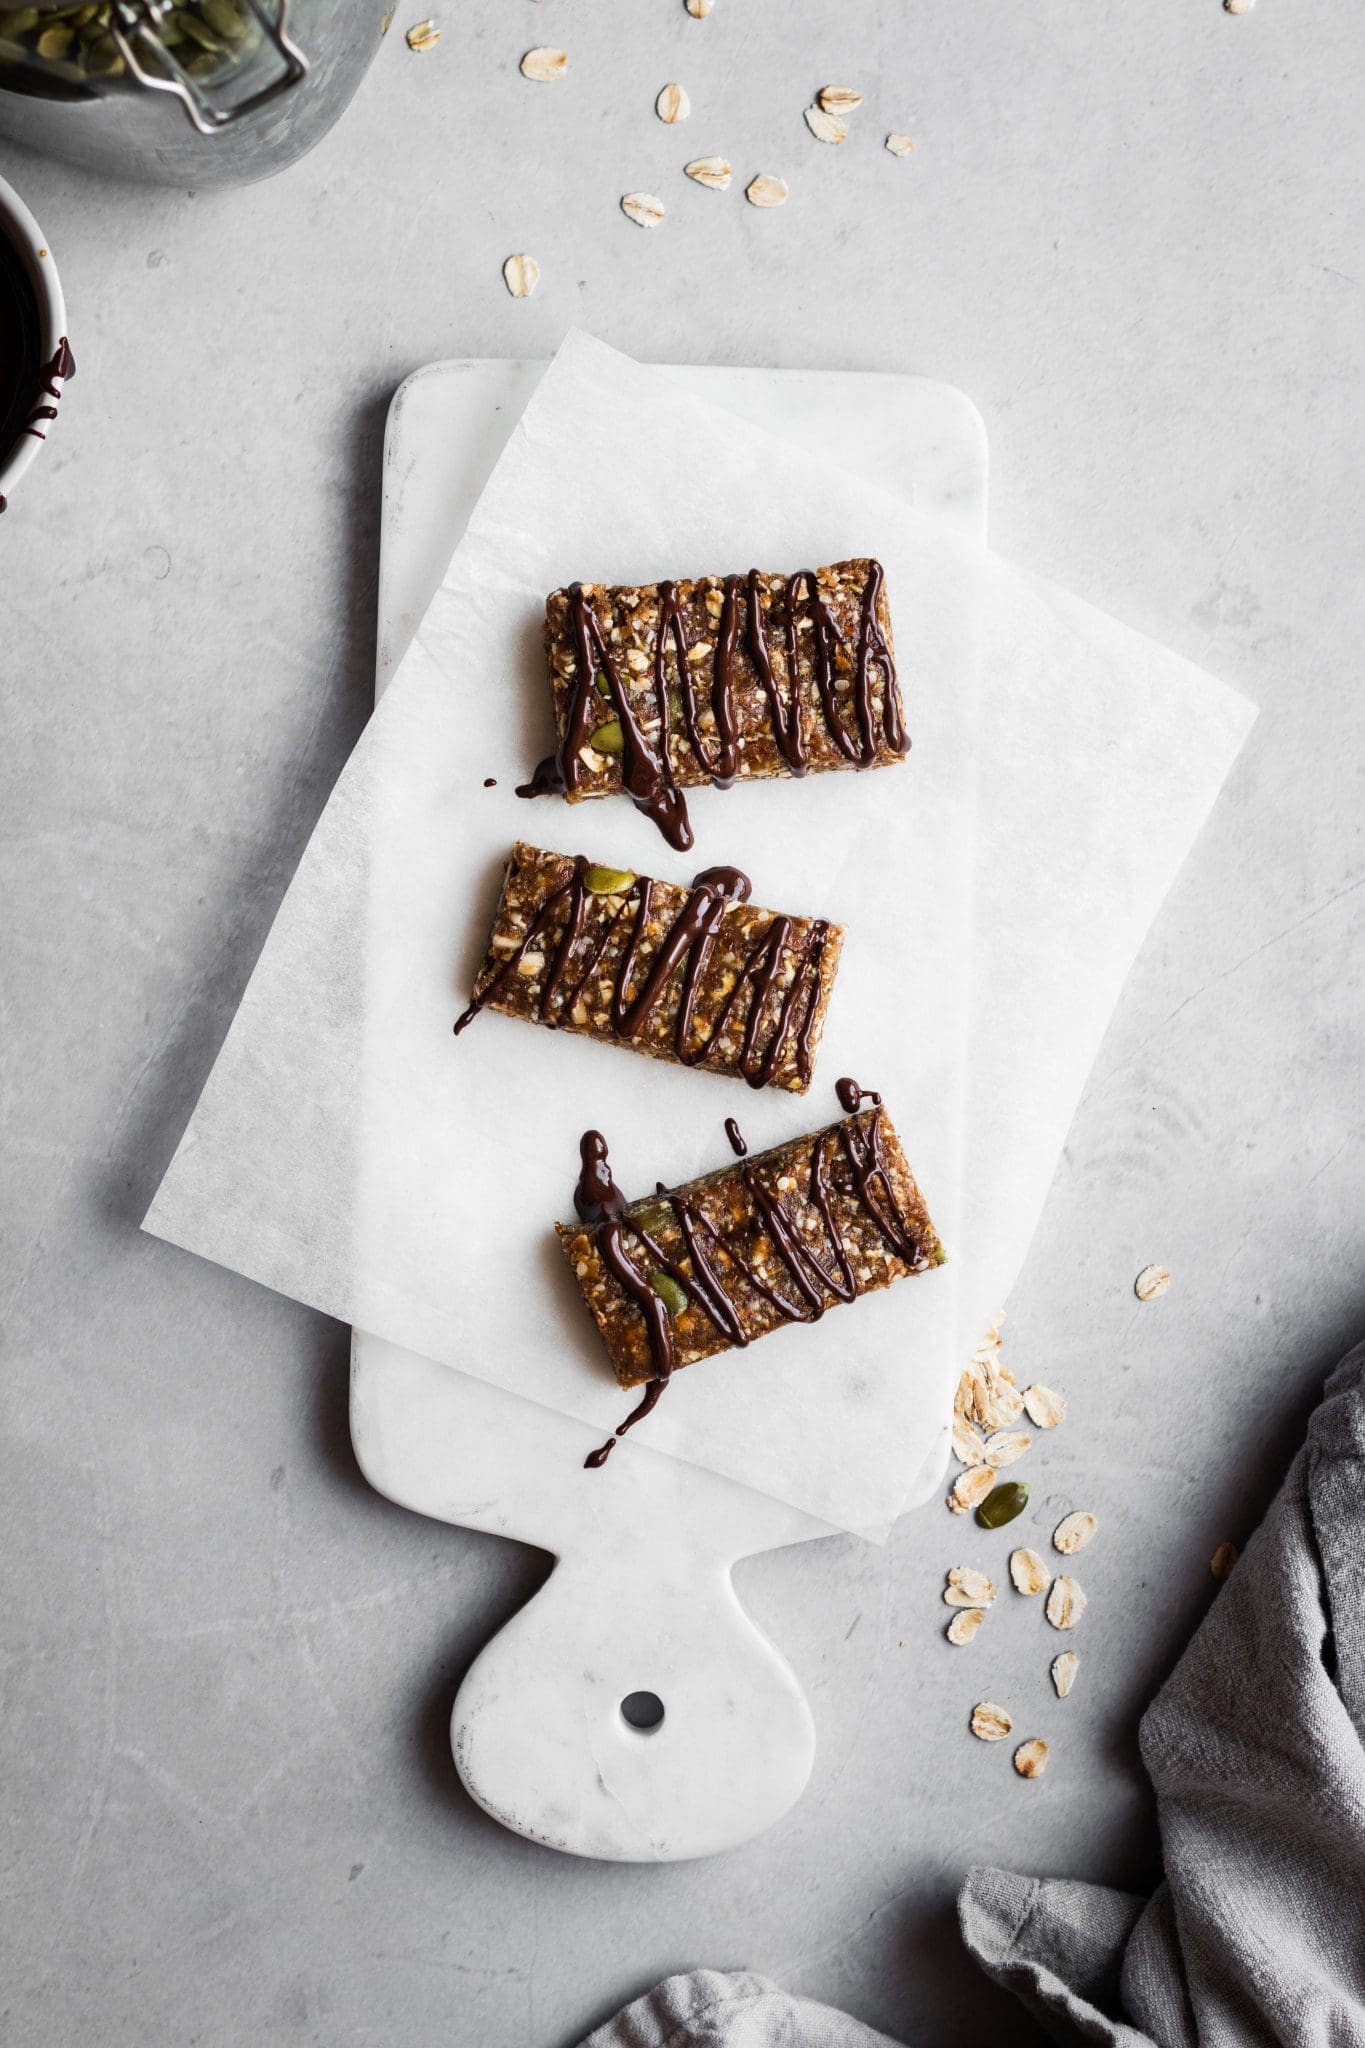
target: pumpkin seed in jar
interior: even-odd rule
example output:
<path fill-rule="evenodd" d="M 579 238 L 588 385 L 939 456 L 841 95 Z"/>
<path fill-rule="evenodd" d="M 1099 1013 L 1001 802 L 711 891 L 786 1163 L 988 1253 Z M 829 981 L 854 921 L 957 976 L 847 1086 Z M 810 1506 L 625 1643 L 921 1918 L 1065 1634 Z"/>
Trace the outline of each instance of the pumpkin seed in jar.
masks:
<path fill-rule="evenodd" d="M 247 32 L 247 26 L 242 13 L 232 0 L 198 0 L 198 13 L 218 35 L 234 42 L 243 40 Z"/>
<path fill-rule="evenodd" d="M 975 1518 L 980 1526 L 990 1529 L 997 1529 L 1005 1526 L 1020 1514 L 1028 1503 L 1029 1487 L 1025 1482 L 1011 1482 L 998 1483 L 976 1509 Z"/>
<path fill-rule="evenodd" d="M 38 10 L 32 7 L 25 7 L 5 12 L 0 18 L 0 26 L 8 38 L 20 36 L 37 26 L 40 18 Z"/>
<path fill-rule="evenodd" d="M 75 30 L 67 23 L 58 23 L 46 29 L 39 35 L 35 47 L 37 55 L 48 61 L 59 61 L 70 56 L 75 39 Z"/>
<path fill-rule="evenodd" d="M 178 22 L 186 36 L 206 51 L 221 55 L 226 53 L 226 46 L 199 15 L 187 9 L 179 9 L 170 18 Z"/>

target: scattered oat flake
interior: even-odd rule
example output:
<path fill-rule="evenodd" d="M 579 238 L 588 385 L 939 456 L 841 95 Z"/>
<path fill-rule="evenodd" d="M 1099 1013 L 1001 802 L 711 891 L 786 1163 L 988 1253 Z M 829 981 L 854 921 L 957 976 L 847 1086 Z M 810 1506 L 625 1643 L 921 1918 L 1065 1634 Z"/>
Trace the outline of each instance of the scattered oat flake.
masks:
<path fill-rule="evenodd" d="M 954 1456 L 965 1466 L 977 1466 L 985 1462 L 985 1444 L 978 1432 L 968 1423 L 960 1417 L 956 1417 L 952 1428 L 952 1448 Z"/>
<path fill-rule="evenodd" d="M 386 36 L 392 25 L 394 17 L 394 8 L 387 8 L 381 18 L 381 35 Z"/>
<path fill-rule="evenodd" d="M 785 203 L 789 195 L 788 187 L 781 178 L 766 174 L 759 174 L 752 179 L 746 189 L 746 197 L 750 204 L 762 208 L 775 208 Z"/>
<path fill-rule="evenodd" d="M 685 7 L 690 16 L 697 19 L 704 19 L 711 13 L 715 0 L 684 0 Z"/>
<path fill-rule="evenodd" d="M 1210 1570 L 1215 1580 L 1221 1581 L 1227 1578 L 1238 1560 L 1239 1553 L 1238 1546 L 1228 1540 L 1218 1545 L 1210 1561 Z"/>
<path fill-rule="evenodd" d="M 502 273 L 508 292 L 515 298 L 528 298 L 534 291 L 540 278 L 540 268 L 535 258 L 523 253 L 509 256 L 502 265 Z"/>
<path fill-rule="evenodd" d="M 906 134 L 898 133 L 890 133 L 885 137 L 884 147 L 886 151 L 899 158 L 906 157 L 915 150 L 915 144 L 913 138 Z"/>
<path fill-rule="evenodd" d="M 863 95 L 854 89 L 829 85 L 819 88 L 816 98 L 817 105 L 827 113 L 839 115 L 853 112 L 862 103 Z"/>
<path fill-rule="evenodd" d="M 1049 1745 L 1042 1738 L 1033 1738 L 1020 1745 L 1013 1754 L 1013 1764 L 1017 1774 L 1026 1779 L 1035 1779 L 1043 1773 L 1049 1761 Z"/>
<path fill-rule="evenodd" d="M 955 1566 L 947 1575 L 948 1582 L 943 1598 L 947 1604 L 958 1607 L 989 1606 L 996 1598 L 996 1586 L 985 1573 L 976 1568 L 968 1566 Z"/>
<path fill-rule="evenodd" d="M 668 83 L 660 90 L 655 102 L 655 110 L 659 119 L 667 124 L 676 124 L 686 119 L 690 112 L 690 99 L 684 88 L 676 83 Z"/>
<path fill-rule="evenodd" d="M 1063 1396 L 1039 1384 L 1033 1384 L 1024 1390 L 1023 1399 L 1024 1408 L 1033 1424 L 1040 1429 L 1051 1429 L 1061 1424 L 1066 1417 L 1067 1403 Z"/>
<path fill-rule="evenodd" d="M 720 155 L 695 159 L 684 167 L 686 176 L 709 189 L 718 190 L 727 190 L 732 180 L 732 165 Z"/>
<path fill-rule="evenodd" d="M 1087 1602 L 1085 1594 L 1077 1581 L 1069 1576 L 1059 1576 L 1053 1582 L 1047 1598 L 1045 1611 L 1048 1622 L 1057 1630 L 1070 1630 L 1076 1626 L 1086 1610 Z"/>
<path fill-rule="evenodd" d="M 817 104 L 813 104 L 804 110 L 804 119 L 811 134 L 823 144 L 841 144 L 847 139 L 848 131 L 847 123 L 837 115 L 827 112 Z"/>
<path fill-rule="evenodd" d="M 1013 1723 L 1010 1714 L 997 1703 L 985 1701 L 974 1706 L 970 1719 L 971 1733 L 984 1742 L 993 1742 L 1007 1738 L 1012 1731 Z"/>
<path fill-rule="evenodd" d="M 653 195 L 642 193 L 631 193 L 623 196 L 620 202 L 621 210 L 638 226 L 651 229 L 657 227 L 665 218 L 665 208 L 663 202 Z"/>
<path fill-rule="evenodd" d="M 1019 1593 L 1028 1597 L 1036 1596 L 1046 1590 L 1049 1580 L 1049 1571 L 1043 1558 L 1033 1549 L 1024 1547 L 1015 1550 L 1010 1556 L 1010 1571 L 1012 1582 Z"/>
<path fill-rule="evenodd" d="M 1095 1515 L 1084 1511 L 1076 1511 L 1063 1518 L 1054 1531 L 1052 1540 L 1055 1548 L 1064 1555 L 1072 1555 L 1086 1547 L 1095 1535 L 1098 1525 Z"/>
<path fill-rule="evenodd" d="M 984 1448 L 984 1454 L 987 1465 L 997 1469 L 1013 1463 L 1027 1452 L 1031 1444 L 1031 1437 L 1026 1432 L 1009 1432 L 1001 1431 L 993 1434 L 987 1439 Z"/>
<path fill-rule="evenodd" d="M 946 1629 L 947 1640 L 955 1646 L 965 1646 L 973 1640 L 985 1618 L 985 1610 L 980 1608 L 968 1608 L 957 1613 Z"/>
<path fill-rule="evenodd" d="M 1059 1698 L 1065 1698 L 1073 1687 L 1079 1669 L 1080 1659 L 1077 1652 L 1069 1650 L 1053 1658 L 1050 1668 L 1050 1673 L 1055 1690 Z"/>
<path fill-rule="evenodd" d="M 1146 1301 L 1162 1296 L 1170 1288 L 1171 1278 L 1169 1270 L 1162 1265 L 1154 1264 L 1146 1267 L 1140 1272 L 1134 1284 L 1134 1291 L 1138 1299 Z"/>
<path fill-rule="evenodd" d="M 568 58 L 564 50 L 538 46 L 526 52 L 522 58 L 519 67 L 523 76 L 537 82 L 548 82 L 562 77 L 567 70 Z"/>
<path fill-rule="evenodd" d="M 1255 4 L 1255 0 L 1223 0 L 1224 10 L 1233 15 L 1240 15 L 1251 11 Z"/>
<path fill-rule="evenodd" d="M 983 1464 L 966 1470 L 958 1476 L 949 1494 L 947 1504 L 954 1513 L 968 1512 L 980 1505 L 993 1488 L 996 1480 L 996 1472 L 990 1467 Z"/>
<path fill-rule="evenodd" d="M 433 20 L 428 19 L 410 27 L 406 32 L 406 43 L 415 52 L 423 52 L 434 47 L 441 38 L 441 33 Z"/>

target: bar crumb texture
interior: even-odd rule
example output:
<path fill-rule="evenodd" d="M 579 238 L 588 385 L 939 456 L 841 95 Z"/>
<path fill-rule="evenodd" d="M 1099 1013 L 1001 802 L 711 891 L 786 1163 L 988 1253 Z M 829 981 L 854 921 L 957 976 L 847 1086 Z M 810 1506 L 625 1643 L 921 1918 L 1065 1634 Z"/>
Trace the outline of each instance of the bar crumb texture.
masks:
<path fill-rule="evenodd" d="M 814 1320 L 816 1314 L 942 1264 L 946 1258 L 887 1111 L 879 1104 L 751 1158 L 742 1158 L 684 1187 L 626 1204 L 616 1242 L 643 1281 L 668 1303 L 674 1369 L 753 1341 L 789 1322 Z M 643 1313 L 603 1257 L 602 1235 L 612 1224 L 556 1224 L 557 1234 L 621 1385 L 628 1388 L 659 1376 Z"/>
<path fill-rule="evenodd" d="M 486 954 L 461 1026 L 481 1007 L 628 1048 L 652 1057 L 799 1093 L 808 1088 L 839 963 L 844 928 L 824 920 L 776 913 L 742 899 L 748 880 L 733 870 L 708 869 L 688 888 L 517 842 L 510 854 Z"/>

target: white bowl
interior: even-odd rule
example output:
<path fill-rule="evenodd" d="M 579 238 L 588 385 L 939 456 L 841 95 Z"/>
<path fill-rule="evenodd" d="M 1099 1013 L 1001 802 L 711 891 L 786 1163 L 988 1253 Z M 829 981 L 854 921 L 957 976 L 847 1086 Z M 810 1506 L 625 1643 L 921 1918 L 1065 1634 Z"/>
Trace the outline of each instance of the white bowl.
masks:
<path fill-rule="evenodd" d="M 14 189 L 0 177 L 0 231 L 13 246 L 32 283 L 38 307 L 41 364 L 55 366 L 67 331 L 65 303 L 56 267 L 43 232 Z M 39 418 L 25 431 L 21 431 L 12 449 L 0 450 L 0 511 L 17 483 L 38 456 L 56 420 Z M 54 367 L 34 392 L 34 406 L 58 405 L 62 382 Z M 55 386 L 56 397 L 46 385 Z"/>

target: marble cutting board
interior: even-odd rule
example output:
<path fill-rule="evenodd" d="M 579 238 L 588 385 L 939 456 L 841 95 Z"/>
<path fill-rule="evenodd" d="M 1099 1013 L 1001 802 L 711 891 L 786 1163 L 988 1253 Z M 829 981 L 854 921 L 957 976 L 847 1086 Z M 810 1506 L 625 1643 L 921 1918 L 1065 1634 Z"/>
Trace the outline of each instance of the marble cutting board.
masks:
<path fill-rule="evenodd" d="M 601 1433 L 500 1388 L 357 1330 L 352 1343 L 351 1431 L 364 1475 L 388 1499 L 443 1521 L 515 1537 L 553 1552 L 558 1565 L 545 1586 L 475 1660 L 454 1701 L 451 1747 L 469 1793 L 509 1828 L 564 1851 L 608 1860 L 664 1861 L 715 1853 L 737 1845 L 775 1822 L 802 1793 L 814 1759 L 814 1723 L 795 1674 L 738 1605 L 730 1570 L 742 1556 L 831 1533 L 825 1523 L 716 1474 L 655 1452 L 636 1439 L 585 1487 L 581 1461 Z M 539 363 L 460 361 L 433 364 L 409 377 L 393 399 L 385 445 L 377 690 L 390 680 L 438 585 L 472 508 L 543 368 Z M 981 418 L 962 393 L 932 380 L 863 374 L 688 368 L 671 372 L 701 396 L 824 454 L 837 445 L 842 463 L 979 541 L 986 525 L 986 442 Z M 947 1461 L 947 1419 L 926 1415 L 922 1439 L 905 1450 L 915 1503 L 938 1489 Z"/>

